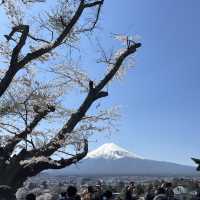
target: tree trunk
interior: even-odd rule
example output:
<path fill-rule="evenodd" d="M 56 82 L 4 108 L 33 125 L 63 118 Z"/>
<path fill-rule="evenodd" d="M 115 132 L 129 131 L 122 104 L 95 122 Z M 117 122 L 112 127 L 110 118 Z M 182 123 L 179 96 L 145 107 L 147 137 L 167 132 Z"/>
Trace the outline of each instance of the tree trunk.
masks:
<path fill-rule="evenodd" d="M 0 185 L 0 199 L 3 200 L 16 200 L 15 193 L 9 186 L 4 185 Z"/>
<path fill-rule="evenodd" d="M 0 167 L 0 199 L 3 200 L 15 200 L 15 194 L 19 188 L 23 186 L 23 184 L 26 180 L 28 176 L 25 175 L 25 171 L 23 171 L 22 167 L 18 164 L 17 163 L 13 163 L 13 164 L 2 167 Z"/>

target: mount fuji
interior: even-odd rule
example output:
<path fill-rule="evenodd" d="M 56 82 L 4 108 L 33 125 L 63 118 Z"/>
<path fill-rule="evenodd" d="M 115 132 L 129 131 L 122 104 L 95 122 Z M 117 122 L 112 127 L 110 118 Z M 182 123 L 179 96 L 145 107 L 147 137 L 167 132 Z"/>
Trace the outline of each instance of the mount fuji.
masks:
<path fill-rule="evenodd" d="M 135 154 L 130 152 L 123 148 L 113 143 L 108 143 L 101 146 L 95 150 L 88 153 L 88 155 L 81 161 L 78 164 L 70 166 L 64 169 L 60 170 L 52 171 L 57 175 L 74 175 L 87 176 L 118 175 L 118 176 L 123 175 L 132 175 L 155 176 L 182 176 L 186 175 L 190 176 L 197 175 L 195 167 L 187 166 L 174 163 L 159 161 L 152 160 L 143 158 Z"/>

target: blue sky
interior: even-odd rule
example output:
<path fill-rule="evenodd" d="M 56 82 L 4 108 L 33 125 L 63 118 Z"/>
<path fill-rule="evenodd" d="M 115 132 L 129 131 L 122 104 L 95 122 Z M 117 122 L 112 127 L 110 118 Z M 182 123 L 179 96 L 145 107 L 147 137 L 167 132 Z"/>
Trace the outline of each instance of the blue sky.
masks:
<path fill-rule="evenodd" d="M 134 69 L 130 70 L 121 82 L 114 82 L 109 89 L 110 96 L 102 101 L 106 106 L 115 105 L 122 105 L 122 119 L 118 122 L 120 131 L 110 136 L 107 134 L 95 135 L 91 140 L 90 149 L 94 149 L 104 143 L 113 142 L 146 158 L 158 160 L 170 161 L 179 163 L 192 165 L 191 156 L 200 156 L 200 93 L 200 81 L 199 77 L 200 71 L 199 67 L 200 63 L 199 59 L 200 45 L 200 30 L 199 26 L 200 12 L 200 0 L 169 0 L 165 1 L 157 0 L 105 0 L 105 3 L 100 22 L 101 29 L 97 31 L 97 35 L 102 44 L 107 49 L 111 49 L 114 43 L 111 37 L 111 33 L 119 33 L 131 35 L 139 34 L 141 36 L 142 48 L 139 49 L 135 59 L 137 64 Z M 94 42 L 85 40 L 81 42 L 81 47 L 83 54 L 83 62 L 87 69 L 90 70 L 91 77 L 100 77 L 104 68 L 100 68 L 94 64 L 97 49 Z M 70 100 L 77 105 L 81 102 L 72 97 Z"/>
<path fill-rule="evenodd" d="M 136 58 L 136 67 L 127 74 L 123 82 L 118 82 L 113 85 L 110 90 L 110 95 L 107 101 L 113 104 L 118 104 L 123 106 L 122 113 L 122 118 L 119 123 L 120 132 L 109 137 L 101 135 L 98 139 L 98 143 L 91 143 L 91 148 L 94 148 L 106 142 L 114 142 L 144 157 L 159 160 L 171 161 L 186 164 L 192 165 L 191 156 L 200 156 L 200 150 L 199 146 L 200 140 L 200 81 L 199 77 L 200 71 L 199 66 L 200 38 L 199 40 L 200 32 L 199 23 L 200 15 L 199 11 L 200 3 L 198 0 L 191 1 L 187 0 L 170 0 L 166 1 L 154 0 L 151 1 L 147 0 L 110 0 L 105 2 L 105 4 L 100 24 L 105 34 L 114 33 L 118 33 L 139 34 L 142 38 L 142 47 L 138 52 Z M 108 49 L 111 44 L 106 40 L 105 44 Z"/>

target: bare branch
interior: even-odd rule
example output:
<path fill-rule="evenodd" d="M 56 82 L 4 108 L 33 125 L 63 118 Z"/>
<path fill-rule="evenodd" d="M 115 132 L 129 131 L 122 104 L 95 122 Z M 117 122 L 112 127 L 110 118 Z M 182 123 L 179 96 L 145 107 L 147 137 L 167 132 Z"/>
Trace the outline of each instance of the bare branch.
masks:
<path fill-rule="evenodd" d="M 30 134 L 33 130 L 43 118 L 45 118 L 49 112 L 54 112 L 55 110 L 56 109 L 52 106 L 48 106 L 48 109 L 38 112 L 33 121 L 27 126 L 25 130 L 20 133 L 16 135 L 8 141 L 6 146 L 4 147 L 5 151 L 9 153 L 10 154 L 12 153 L 16 145 L 21 141 L 25 139 L 26 139 L 27 135 Z"/>
<path fill-rule="evenodd" d="M 10 84 L 13 79 L 15 75 L 19 70 L 20 68 L 18 64 L 18 58 L 21 50 L 25 44 L 28 34 L 29 30 L 29 26 L 25 25 L 19 25 L 21 26 L 14 27 L 10 34 L 7 37 L 8 42 L 16 32 L 21 31 L 21 36 L 19 41 L 13 50 L 12 53 L 9 69 L 8 70 L 3 78 L 0 82 L 0 97 L 2 96 Z"/>
<path fill-rule="evenodd" d="M 82 159 L 87 155 L 88 151 L 88 142 L 85 138 L 84 143 L 83 151 L 82 152 L 75 155 L 70 158 L 58 160 L 52 160 L 51 158 L 43 157 L 35 157 L 35 163 L 33 158 L 33 160 L 25 160 L 21 162 L 21 164 L 26 171 L 28 171 L 28 174 L 32 176 L 33 176 L 46 169 L 61 169 L 65 167 L 76 163 Z"/>
<path fill-rule="evenodd" d="M 57 38 L 53 43 L 52 45 L 48 45 L 47 47 L 41 48 L 31 53 L 29 53 L 23 58 L 19 64 L 21 66 L 23 66 L 35 59 L 36 59 L 41 56 L 51 51 L 57 47 L 62 44 L 63 41 L 67 36 L 70 32 L 71 30 L 77 22 L 82 14 L 84 9 L 84 5 L 83 1 L 81 1 L 78 8 L 75 13 L 74 15 L 63 31 Z"/>
<path fill-rule="evenodd" d="M 101 91 L 114 76 L 119 69 L 124 60 L 130 55 L 136 52 L 137 48 L 139 48 L 141 45 L 141 43 L 134 43 L 127 47 L 127 48 L 117 59 L 115 64 L 114 65 L 114 66 L 110 71 L 100 82 L 96 87 L 95 89 L 99 91 Z"/>
<path fill-rule="evenodd" d="M 78 31 L 83 32 L 91 31 L 95 28 L 97 23 L 99 20 L 101 9 L 104 2 L 104 0 L 100 0 L 102 1 L 98 1 L 91 3 L 85 4 L 85 7 L 91 7 L 98 6 L 95 19 L 92 23 L 91 27 L 85 28 Z"/>
<path fill-rule="evenodd" d="M 37 41 L 49 44 L 52 43 L 48 41 L 41 38 L 37 38 L 30 34 L 28 34 L 28 37 L 35 41 Z"/>
<path fill-rule="evenodd" d="M 27 25 L 20 25 L 15 27 L 14 27 L 11 32 L 8 36 L 6 34 L 5 36 L 7 40 L 7 41 L 11 40 L 13 35 L 17 32 L 21 32 L 21 36 L 19 41 L 13 50 L 10 64 L 10 67 L 15 66 L 18 61 L 19 54 L 21 50 L 25 44 L 26 40 L 28 36 L 29 30 L 29 26 Z"/>

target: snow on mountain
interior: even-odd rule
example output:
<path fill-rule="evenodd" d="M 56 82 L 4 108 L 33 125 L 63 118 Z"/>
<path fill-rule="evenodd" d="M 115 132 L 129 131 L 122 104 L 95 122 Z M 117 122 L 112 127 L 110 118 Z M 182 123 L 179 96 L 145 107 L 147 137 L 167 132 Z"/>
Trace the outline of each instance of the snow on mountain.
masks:
<path fill-rule="evenodd" d="M 137 154 L 132 153 L 121 147 L 113 143 L 108 143 L 104 144 L 95 150 L 88 153 L 88 154 L 85 159 L 92 158 L 96 158 L 113 159 L 119 159 L 127 157 L 131 158 L 135 158 L 142 159 L 142 157 L 135 155 Z"/>

